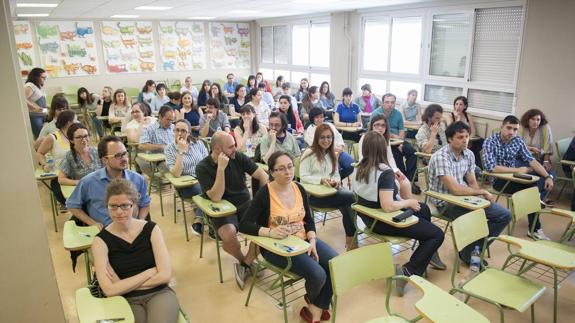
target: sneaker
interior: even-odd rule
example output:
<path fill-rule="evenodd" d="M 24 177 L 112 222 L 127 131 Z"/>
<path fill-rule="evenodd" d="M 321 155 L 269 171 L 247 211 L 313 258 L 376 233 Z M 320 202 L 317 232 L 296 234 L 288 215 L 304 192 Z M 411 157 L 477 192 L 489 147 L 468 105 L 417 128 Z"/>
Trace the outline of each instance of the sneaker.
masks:
<path fill-rule="evenodd" d="M 546 236 L 542 229 L 537 229 L 532 235 L 530 231 L 527 232 L 527 236 L 528 236 L 534 240 L 551 240 L 550 238 Z"/>
<path fill-rule="evenodd" d="M 192 231 L 192 232 L 194 235 L 201 236 L 201 235 L 203 231 L 203 224 L 200 222 L 196 222 L 198 223 L 194 223 L 191 225 Z"/>
<path fill-rule="evenodd" d="M 244 289 L 245 283 L 246 278 L 249 276 L 249 267 L 247 267 L 239 263 L 235 263 L 234 266 L 234 270 L 236 282 L 239 288 L 242 290 Z"/>
<path fill-rule="evenodd" d="M 256 273 L 256 269 L 257 265 L 255 261 L 250 264 L 249 267 L 249 273 L 252 277 Z M 257 278 L 262 278 L 264 274 L 264 271 L 262 267 L 258 272 L 257 270 Z"/>
<path fill-rule="evenodd" d="M 418 184 L 412 183 L 411 189 L 412 193 L 413 194 L 417 195 L 421 194 L 421 189 L 416 185 Z"/>
<path fill-rule="evenodd" d="M 60 204 L 59 207 L 59 212 L 62 213 L 66 213 L 68 210 L 65 204 Z"/>
<path fill-rule="evenodd" d="M 406 284 L 407 284 L 407 281 L 405 280 L 395 280 L 397 296 L 402 297 L 403 297 Z M 404 272 L 403 267 L 399 265 L 395 265 L 395 273 L 396 275 L 400 275 L 407 276 Z"/>
<path fill-rule="evenodd" d="M 440 270 L 446 270 L 447 267 L 446 266 L 442 261 L 439 256 L 438 252 L 436 251 L 431 258 L 429 263 L 433 269 Z"/>
<path fill-rule="evenodd" d="M 322 309 L 321 320 L 322 321 L 328 321 L 331 319 L 331 315 L 330 315 L 329 311 L 324 309 L 323 311 Z M 311 303 L 308 295 L 306 294 L 304 294 L 304 299 L 307 305 L 310 305 Z"/>
<path fill-rule="evenodd" d="M 216 238 L 214 230 L 210 227 L 209 229 L 209 233 L 208 234 L 209 238 L 215 241 L 216 241 Z"/>

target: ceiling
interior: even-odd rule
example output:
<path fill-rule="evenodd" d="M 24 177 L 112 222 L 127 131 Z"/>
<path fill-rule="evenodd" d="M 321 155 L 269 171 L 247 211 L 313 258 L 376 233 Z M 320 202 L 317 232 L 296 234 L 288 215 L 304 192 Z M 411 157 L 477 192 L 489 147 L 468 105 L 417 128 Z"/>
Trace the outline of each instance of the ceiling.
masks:
<path fill-rule="evenodd" d="M 23 14 L 50 13 L 48 19 L 108 19 L 114 14 L 131 15 L 138 15 L 138 19 L 192 19 L 196 20 L 200 17 L 211 17 L 215 20 L 249 21 L 259 19 L 331 12 L 338 11 L 345 11 L 368 8 L 422 2 L 428 2 L 433 0 L 282 0 L 278 1 L 260 0 L 125 0 L 10 0 L 12 15 Z M 26 8 L 16 7 L 16 3 L 59 3 L 56 8 Z M 134 10 L 139 6 L 159 6 L 172 7 L 171 9 L 160 11 L 154 11 Z"/>

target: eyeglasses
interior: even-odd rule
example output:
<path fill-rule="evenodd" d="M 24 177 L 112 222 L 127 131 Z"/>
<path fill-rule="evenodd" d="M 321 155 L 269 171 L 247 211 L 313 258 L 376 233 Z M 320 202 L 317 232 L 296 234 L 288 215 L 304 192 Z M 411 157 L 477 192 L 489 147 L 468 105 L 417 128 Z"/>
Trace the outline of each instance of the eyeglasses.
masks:
<path fill-rule="evenodd" d="M 375 123 L 374 125 L 373 123 L 373 128 L 386 128 L 386 124 L 382 123 Z"/>
<path fill-rule="evenodd" d="M 72 138 L 76 140 L 81 140 L 88 139 L 89 137 L 89 135 L 84 135 L 82 136 L 76 136 Z"/>
<path fill-rule="evenodd" d="M 130 210 L 133 206 L 133 204 L 127 203 L 125 204 L 118 204 L 120 205 L 114 204 L 108 204 L 108 206 L 107 206 L 109 210 L 115 211 L 119 208 L 124 211 Z"/>
<path fill-rule="evenodd" d="M 108 155 L 104 157 L 113 157 L 117 160 L 120 160 L 128 155 L 128 151 L 122 151 L 124 152 L 117 153 L 113 155 Z"/>
<path fill-rule="evenodd" d="M 333 137 L 331 136 L 320 136 L 319 139 L 320 140 L 332 141 L 333 139 Z"/>
<path fill-rule="evenodd" d="M 287 167 L 284 167 L 284 166 L 276 168 L 274 171 L 278 172 L 282 172 L 291 171 L 294 169 L 294 165 L 293 164 L 289 164 Z"/>

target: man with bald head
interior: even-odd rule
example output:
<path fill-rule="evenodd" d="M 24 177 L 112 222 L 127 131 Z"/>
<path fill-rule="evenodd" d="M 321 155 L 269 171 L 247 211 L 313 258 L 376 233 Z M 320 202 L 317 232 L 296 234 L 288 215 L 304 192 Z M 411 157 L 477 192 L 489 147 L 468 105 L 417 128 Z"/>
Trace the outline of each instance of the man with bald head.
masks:
<path fill-rule="evenodd" d="M 250 199 L 250 193 L 245 183 L 245 173 L 259 181 L 260 187 L 268 182 L 268 174 L 260 168 L 249 158 L 245 155 L 236 151 L 235 141 L 231 135 L 223 131 L 218 131 L 212 136 L 211 145 L 212 152 L 197 165 L 196 172 L 202 191 L 206 197 L 215 202 L 225 199 L 234 205 L 237 209 L 236 215 L 220 218 L 211 218 L 215 228 L 223 243 L 223 249 L 240 262 L 233 265 L 238 286 L 243 289 L 246 277 L 250 274 L 250 267 L 254 259 L 253 244 L 245 257 L 242 252 L 240 243 L 237 239 L 238 220 L 248 208 Z"/>

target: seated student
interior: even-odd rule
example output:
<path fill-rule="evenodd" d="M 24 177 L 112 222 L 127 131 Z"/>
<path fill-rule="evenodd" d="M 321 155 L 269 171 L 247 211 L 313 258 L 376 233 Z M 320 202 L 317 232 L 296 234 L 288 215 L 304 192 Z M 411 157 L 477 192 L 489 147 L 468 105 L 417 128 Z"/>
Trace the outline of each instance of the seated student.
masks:
<path fill-rule="evenodd" d="M 205 137 L 210 137 L 217 131 L 222 130 L 226 132 L 230 132 L 230 125 L 229 120 L 226 114 L 220 110 L 220 104 L 218 100 L 214 98 L 210 98 L 206 103 L 206 113 L 202 115 L 199 121 L 199 128 L 200 136 Z"/>
<path fill-rule="evenodd" d="M 413 253 L 409 261 L 400 268 L 397 268 L 397 273 L 407 276 L 424 274 L 429 263 L 435 269 L 445 270 L 446 266 L 442 263 L 437 252 L 444 239 L 443 231 L 431 222 L 431 213 L 429 207 L 425 204 L 413 199 L 404 200 L 398 197 L 398 188 L 395 182 L 395 176 L 393 171 L 389 166 L 387 156 L 387 144 L 385 138 L 381 135 L 371 131 L 366 134 L 362 148 L 363 158 L 352 176 L 352 189 L 358 196 L 358 204 L 372 208 L 381 208 L 385 212 L 392 212 L 400 210 L 412 209 L 419 220 L 416 224 L 403 228 L 398 228 L 380 221 L 378 221 L 373 229 L 375 233 L 380 234 L 412 238 L 418 240 L 418 246 Z M 366 215 L 359 214 L 366 226 L 371 226 L 374 220 Z M 395 282 L 399 296 L 403 295 L 405 283 Z"/>
<path fill-rule="evenodd" d="M 295 97 L 291 94 L 291 86 L 289 82 L 286 82 L 282 84 L 281 88 L 281 92 L 280 96 L 284 95 L 289 96 L 291 105 L 296 111 L 297 113 L 299 109 L 298 106 L 298 102 Z M 299 114 L 298 112 L 298 116 L 299 118 Z"/>
<path fill-rule="evenodd" d="M 203 194 L 212 201 L 218 202 L 223 199 L 228 201 L 238 209 L 236 215 L 219 218 L 212 218 L 213 225 L 222 242 L 223 249 L 239 261 L 233 265 L 236 281 L 239 287 L 243 289 L 246 279 L 250 273 L 250 267 L 254 259 L 254 246 L 250 243 L 250 247 L 245 257 L 241 250 L 241 246 L 237 238 L 237 231 L 239 223 L 249 206 L 250 200 L 250 193 L 245 184 L 245 174 L 252 176 L 262 185 L 268 182 L 268 177 L 264 170 L 260 168 L 244 154 L 237 152 L 233 137 L 226 132 L 218 131 L 212 136 L 211 145 L 211 153 L 197 165 L 196 172 Z"/>
<path fill-rule="evenodd" d="M 294 96 L 298 103 L 303 101 L 303 99 L 307 93 L 308 91 L 309 86 L 309 82 L 307 78 L 302 78 L 300 82 L 300 86 L 298 90 Z"/>
<path fill-rule="evenodd" d="M 299 275 L 305 279 L 305 288 L 307 293 L 304 298 L 309 307 L 304 306 L 300 312 L 300 316 L 307 322 L 318 322 L 322 320 L 329 320 L 329 308 L 333 292 L 330 277 L 329 260 L 337 256 L 337 252 L 324 242 L 317 238 L 314 219 L 309 207 L 307 195 L 303 187 L 293 181 L 294 173 L 294 164 L 290 155 L 286 152 L 278 151 L 271 155 L 269 161 L 269 172 L 273 180 L 259 190 L 240 224 L 240 231 L 249 235 L 270 237 L 277 239 L 283 239 L 292 235 L 310 243 L 311 247 L 309 252 L 293 257 L 290 271 Z M 286 258 L 260 248 L 262 256 L 271 263 L 279 267 L 284 267 L 288 264 Z"/>
<path fill-rule="evenodd" d="M 259 123 L 267 128 L 268 125 L 270 112 L 270 108 L 263 100 L 263 91 L 257 87 L 250 90 L 247 104 L 251 105 L 254 109 Z"/>
<path fill-rule="evenodd" d="M 407 95 L 407 99 L 402 103 L 399 109 L 404 119 L 404 123 L 407 125 L 411 125 L 420 126 L 422 123 L 422 110 L 420 105 L 416 102 L 418 94 L 417 90 L 413 89 L 408 91 Z M 406 138 L 414 139 L 418 130 L 407 129 Z"/>
<path fill-rule="evenodd" d="M 197 105 L 200 107 L 206 106 L 206 103 L 209 98 L 209 94 L 211 87 L 211 82 L 208 80 L 204 80 L 201 87 L 196 101 L 197 101 Z"/>
<path fill-rule="evenodd" d="M 228 112 L 229 106 L 228 108 L 229 101 L 227 97 L 222 93 L 219 83 L 212 83 L 210 87 L 209 97 L 213 99 L 217 99 L 219 104 L 218 107 L 220 110 L 226 114 L 228 114 Z M 206 103 L 206 107 L 208 105 L 207 101 Z"/>
<path fill-rule="evenodd" d="M 396 98 L 394 94 L 387 93 L 383 95 L 383 106 L 372 112 L 371 119 L 378 114 L 384 114 L 387 118 L 390 131 L 392 138 L 405 139 L 405 128 L 401 114 L 395 107 Z M 417 158 L 415 155 L 415 150 L 409 142 L 405 141 L 400 145 L 393 145 L 392 147 L 393 157 L 400 170 L 407 176 L 409 180 L 413 181 L 417 166 Z M 414 183 L 417 181 L 417 177 L 412 185 L 412 194 L 421 194 L 421 189 Z"/>
<path fill-rule="evenodd" d="M 328 110 L 334 109 L 335 107 L 335 95 L 330 91 L 330 87 L 329 82 L 326 81 L 322 82 L 319 88 L 320 96 L 320 101 L 322 101 L 323 106 Z"/>
<path fill-rule="evenodd" d="M 352 102 L 352 90 L 349 88 L 345 88 L 342 93 L 342 102 L 338 104 L 334 114 L 333 120 L 336 127 L 362 127 L 362 119 L 359 106 Z M 348 132 L 346 131 L 341 135 L 346 139 L 358 142 L 361 136 L 359 132 Z"/>
<path fill-rule="evenodd" d="M 264 90 L 264 92 L 268 92 L 271 93 L 271 88 L 267 80 L 263 77 L 263 73 L 261 72 L 257 72 L 256 75 L 256 83 L 254 84 L 259 85 L 260 83 L 264 83 L 266 86 Z"/>
<path fill-rule="evenodd" d="M 169 106 L 176 111 L 179 111 L 181 108 L 181 100 L 182 94 L 179 92 L 169 92 L 168 94 L 169 102 L 165 103 L 165 105 Z"/>
<path fill-rule="evenodd" d="M 283 93 L 282 88 L 283 84 L 285 84 L 285 80 L 284 76 L 280 75 L 276 78 L 275 87 L 272 88 L 272 92 L 271 93 L 273 96 L 274 100 L 278 100 L 279 98 Z"/>
<path fill-rule="evenodd" d="M 403 200 L 412 199 L 411 187 L 411 183 L 407 177 L 399 170 L 393 158 L 389 158 L 388 163 L 389 167 L 394 171 L 396 183 L 398 186 L 401 197 Z M 387 156 L 392 156 L 391 144 L 389 146 L 389 139 L 390 137 L 388 124 L 387 119 L 384 115 L 377 115 L 370 121 L 368 131 L 373 131 L 383 136 L 386 140 L 387 146 L 386 150 L 387 152 Z M 364 134 L 360 140 L 358 144 L 358 161 L 361 161 L 363 158 L 362 150 L 363 152 L 363 143 L 365 136 Z"/>
<path fill-rule="evenodd" d="M 325 112 L 326 110 L 322 103 L 319 99 L 320 97 L 319 90 L 317 86 L 313 86 L 308 89 L 306 94 L 303 98 L 301 102 L 301 107 L 299 113 L 303 121 L 309 121 L 309 113 L 312 108 L 321 108 Z"/>
<path fill-rule="evenodd" d="M 292 97 L 285 95 L 281 95 L 279 98 L 277 111 L 285 114 L 286 118 L 288 122 L 288 130 L 295 134 L 304 134 L 304 127 L 301 121 L 297 112 L 297 107 L 292 106 L 291 101 Z"/>
<path fill-rule="evenodd" d="M 100 95 L 100 99 L 97 104 L 96 111 L 96 119 L 99 123 L 101 121 L 97 119 L 97 116 L 109 116 L 109 110 L 113 100 L 112 99 L 113 89 L 108 86 L 104 86 Z M 105 121 L 101 122 L 102 126 L 106 128 L 110 128 L 108 120 L 103 120 Z"/>
<path fill-rule="evenodd" d="M 497 173 L 509 173 L 532 174 L 539 175 L 544 183 L 543 189 L 550 192 L 553 187 L 553 179 L 541 164 L 535 159 L 531 155 L 527 147 L 521 138 L 516 135 L 519 128 L 519 120 L 514 115 L 509 115 L 503 120 L 500 132 L 493 135 L 486 140 L 483 145 L 483 155 L 486 171 Z M 535 214 L 528 214 L 529 225 L 529 229 L 534 228 L 533 236 L 528 229 L 528 236 L 535 239 L 540 239 L 549 240 L 542 229 L 539 218 L 534 224 L 535 218 Z M 506 186 L 505 193 L 513 193 L 538 184 L 523 184 L 512 182 Z M 493 188 L 500 191 L 505 184 L 504 180 L 496 179 L 493 184 Z M 526 164 L 530 166 L 519 166 Z"/>
<path fill-rule="evenodd" d="M 175 141 L 169 144 L 165 149 L 166 163 L 169 170 L 175 177 L 190 175 L 197 178 L 196 168 L 200 161 L 208 156 L 208 152 L 204 144 L 192 135 L 192 128 L 187 120 L 182 119 L 175 122 Z M 189 187 L 178 189 L 178 195 L 182 198 L 189 198 L 202 193 L 201 188 L 199 183 Z M 201 210 L 196 207 L 195 210 L 196 216 L 194 222 L 191 227 L 194 234 L 199 235 L 203 232 L 202 215 Z"/>
<path fill-rule="evenodd" d="M 47 120 L 43 125 L 37 138 L 34 145 L 34 148 L 37 149 L 45 138 L 50 134 L 57 132 L 56 121 L 59 114 L 64 111 L 69 110 L 69 104 L 64 94 L 62 93 L 56 93 L 52 98 L 51 104 L 49 110 Z"/>
<path fill-rule="evenodd" d="M 433 154 L 429 163 L 429 179 L 430 189 L 437 192 L 455 195 L 471 195 L 480 197 L 491 201 L 490 206 L 484 209 L 487 218 L 489 230 L 489 237 L 496 237 L 504 230 L 511 218 L 510 211 L 497 204 L 495 197 L 486 190 L 480 188 L 475 176 L 475 159 L 471 150 L 467 148 L 471 128 L 463 122 L 454 122 L 447 128 L 446 133 L 448 143 Z M 431 201 L 444 216 L 453 219 L 470 212 L 468 209 L 431 198 Z M 478 246 L 483 247 L 483 238 L 463 249 L 459 254 L 460 258 L 464 263 L 469 264 L 472 251 Z"/>
<path fill-rule="evenodd" d="M 575 138 L 574 136 L 568 148 L 562 158 L 562 160 L 564 160 L 575 161 Z M 572 174 L 572 170 L 575 168 L 566 165 L 562 165 L 562 168 L 566 177 L 570 177 Z M 571 205 L 571 211 L 575 211 L 575 188 L 574 190 Z"/>
<path fill-rule="evenodd" d="M 228 82 L 224 83 L 224 87 L 223 91 L 225 96 L 228 97 L 233 97 L 235 92 L 236 87 L 240 84 L 235 80 L 235 75 L 232 73 L 228 73 L 226 77 Z"/>
<path fill-rule="evenodd" d="M 249 75 L 248 79 L 247 80 L 246 89 L 246 93 L 250 93 L 252 89 L 257 88 L 256 79 L 255 75 Z"/>
<path fill-rule="evenodd" d="M 287 131 L 288 124 L 285 115 L 282 113 L 275 111 L 270 114 L 269 121 L 269 130 L 268 135 L 263 138 L 260 147 L 262 159 L 266 164 L 270 155 L 276 151 L 284 151 L 290 154 L 294 158 L 298 157 L 302 154 L 297 141 L 292 134 Z"/>
<path fill-rule="evenodd" d="M 165 105 L 170 102 L 170 99 L 167 94 L 167 88 L 165 84 L 161 83 L 159 83 L 156 87 L 156 96 L 153 97 L 150 104 L 151 109 L 153 113 L 157 113 L 163 105 Z"/>
<path fill-rule="evenodd" d="M 176 120 L 174 110 L 168 106 L 163 106 L 159 112 L 159 120 L 144 128 L 140 138 L 138 149 L 149 153 L 164 153 L 165 147 L 174 141 L 174 126 L 173 124 Z M 148 162 L 137 156 L 136 161 L 142 172 L 152 178 L 152 168 L 149 162 Z M 158 163 L 157 169 L 161 172 L 168 172 L 165 162 Z"/>
<path fill-rule="evenodd" d="M 94 117 L 90 118 L 88 112 L 96 112 L 98 106 L 99 96 L 94 93 L 90 93 L 85 87 L 80 87 L 77 91 L 77 99 L 78 107 L 82 112 L 86 119 L 85 123 L 87 124 L 91 120 L 99 136 L 102 137 L 104 134 L 102 125 L 97 118 Z"/>
<path fill-rule="evenodd" d="M 442 120 L 443 108 L 437 104 L 429 104 L 426 108 L 422 117 L 423 123 L 417 132 L 415 138 L 419 151 L 429 154 L 431 154 L 438 150 L 445 145 L 447 145 L 447 141 L 445 131 L 446 127 Z"/>
<path fill-rule="evenodd" d="M 110 214 L 112 222 L 97 234 L 93 241 L 92 248 L 96 276 L 100 287 L 106 296 L 110 297 L 119 295 L 125 297 L 130 305 L 136 322 L 176 322 L 179 314 L 179 304 L 176 294 L 168 285 L 172 276 L 172 270 L 169 253 L 160 228 L 154 222 L 135 219 L 131 216 L 137 208 L 138 198 L 138 192 L 131 182 L 125 179 L 113 179 L 106 188 L 104 203 Z"/>
<path fill-rule="evenodd" d="M 151 104 L 152 100 L 156 95 L 156 85 L 154 81 L 152 80 L 147 80 L 142 90 L 138 95 L 138 102 L 146 102 L 147 104 Z"/>
<path fill-rule="evenodd" d="M 190 92 L 184 92 L 181 98 L 182 104 L 180 109 L 176 111 L 176 119 L 179 120 L 184 119 L 188 121 L 192 127 L 195 134 L 199 134 L 199 124 L 200 120 L 204 113 L 197 105 L 194 105 L 193 97 Z"/>
<path fill-rule="evenodd" d="M 126 119 L 130 113 L 130 108 L 125 91 L 122 89 L 117 89 L 114 93 L 113 98 L 113 102 L 110 106 L 109 111 L 109 116 L 108 120 L 110 124 L 115 124 L 113 130 L 115 131 L 121 129 L 121 125 L 125 124 L 127 120 Z"/>
<path fill-rule="evenodd" d="M 375 96 L 372 92 L 371 85 L 369 84 L 365 84 L 361 86 L 362 96 L 356 98 L 354 101 L 360 108 L 361 112 L 366 113 L 370 113 L 381 107 L 382 103 L 380 99 Z"/>
<path fill-rule="evenodd" d="M 309 115 L 311 124 L 307 128 L 304 135 L 305 142 L 309 147 L 313 144 L 315 135 L 316 127 L 325 123 L 331 128 L 334 134 L 334 148 L 338 158 L 339 172 L 341 178 L 343 179 L 348 177 L 353 171 L 353 166 L 351 166 L 353 159 L 344 149 L 345 144 L 341 135 L 332 123 L 324 122 L 325 120 L 324 110 L 320 108 L 312 108 Z"/>
<path fill-rule="evenodd" d="M 250 105 L 244 105 L 239 111 L 241 118 L 239 125 L 234 130 L 235 138 L 237 145 L 237 150 L 243 153 L 245 153 L 251 150 L 247 155 L 252 155 L 263 139 L 267 134 L 267 130 L 264 126 L 260 125 L 256 117 L 254 108 Z"/>
<path fill-rule="evenodd" d="M 184 84 L 181 88 L 179 92 L 182 94 L 185 92 L 190 92 L 194 101 L 197 101 L 198 97 L 198 91 L 196 87 L 194 86 L 193 85 L 191 76 L 187 76 L 185 79 Z"/>
<path fill-rule="evenodd" d="M 40 166 L 47 172 L 53 172 L 58 169 L 67 152 L 70 150 L 70 142 L 66 134 L 69 128 L 76 120 L 76 114 L 71 110 L 66 110 L 59 114 L 56 121 L 56 125 L 57 131 L 46 136 L 36 151 L 36 158 Z M 60 203 L 60 210 L 65 213 L 66 209 L 66 200 L 62 192 L 57 178 L 51 179 L 51 188 L 57 201 Z M 52 163 L 48 163 L 48 155 L 50 155 L 52 159 Z"/>
<path fill-rule="evenodd" d="M 246 96 L 247 94 L 245 85 L 239 84 L 238 85 L 235 89 L 233 97 L 230 98 L 230 102 L 229 103 L 234 105 L 234 111 L 238 114 L 240 110 L 248 101 Z"/>
<path fill-rule="evenodd" d="M 121 138 L 114 136 L 106 136 L 99 141 L 98 146 L 98 156 L 102 161 L 104 167 L 93 172 L 87 175 L 81 179 L 72 194 L 67 201 L 67 206 L 72 214 L 77 218 L 86 224 L 97 226 L 101 229 L 111 223 L 112 219 L 110 218 L 104 197 L 106 186 L 114 179 L 123 178 L 131 181 L 139 192 L 139 200 L 138 205 L 134 212 L 140 220 L 149 217 L 149 212 L 150 198 L 147 192 L 147 187 L 144 178 L 139 174 L 128 169 L 128 152 L 123 143 Z"/>
<path fill-rule="evenodd" d="M 139 143 L 140 141 L 141 134 L 144 128 L 150 125 L 156 121 L 155 117 L 151 116 L 151 110 L 147 103 L 143 102 L 137 102 L 132 105 L 130 119 L 127 123 L 123 129 L 127 136 L 128 142 L 133 143 Z"/>
<path fill-rule="evenodd" d="M 475 123 L 472 115 L 467 113 L 468 103 L 468 99 L 464 96 L 460 96 L 455 98 L 454 103 L 454 107 L 453 112 L 447 115 L 446 120 L 446 125 L 448 126 L 452 123 L 457 121 L 461 121 L 465 123 L 469 126 L 471 130 L 470 137 L 472 138 L 477 136 L 477 132 L 475 128 Z M 484 139 L 480 138 L 470 142 L 469 147 L 476 157 L 475 162 L 478 167 L 482 168 L 483 166 L 481 162 L 480 153 L 483 145 Z"/>
<path fill-rule="evenodd" d="M 90 139 L 88 130 L 82 123 L 73 123 L 68 129 L 66 134 L 70 140 L 70 149 L 65 155 L 59 167 L 60 171 L 58 175 L 58 182 L 62 185 L 77 185 L 80 179 L 98 169 L 102 168 L 102 163 L 95 148 L 89 147 Z"/>
<path fill-rule="evenodd" d="M 274 105 L 274 100 L 272 94 L 269 92 L 265 91 L 266 87 L 266 84 L 262 82 L 257 85 L 257 87 L 262 93 L 262 99 L 265 104 L 271 109 Z"/>
<path fill-rule="evenodd" d="M 351 205 L 356 201 L 353 193 L 340 187 L 341 180 L 338 169 L 337 161 L 337 157 L 334 146 L 334 131 L 325 123 L 316 127 L 316 133 L 312 144 L 309 149 L 305 150 L 301 158 L 300 171 L 300 178 L 302 183 L 319 184 L 338 189 L 336 194 L 328 197 L 320 198 L 310 196 L 310 204 L 317 207 L 337 207 L 341 213 L 346 239 L 346 248 L 349 250 L 357 248 L 357 241 L 352 245 L 353 237 L 355 233 L 355 226 L 353 222 L 355 218 Z"/>

